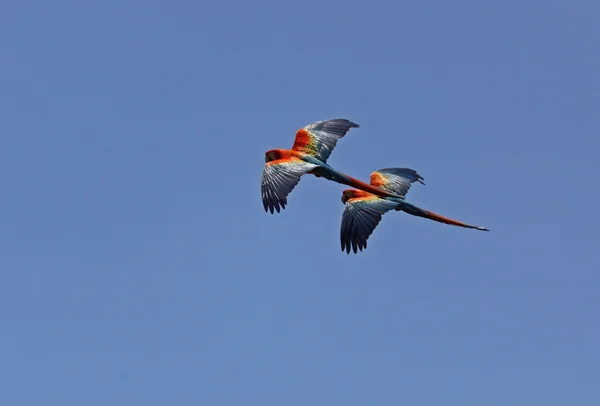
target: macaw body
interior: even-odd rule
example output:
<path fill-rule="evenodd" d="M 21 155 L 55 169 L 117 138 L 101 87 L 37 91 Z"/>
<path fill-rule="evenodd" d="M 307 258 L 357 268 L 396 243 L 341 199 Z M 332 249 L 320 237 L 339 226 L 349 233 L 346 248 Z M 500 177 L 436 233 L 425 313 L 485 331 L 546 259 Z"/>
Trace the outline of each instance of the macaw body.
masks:
<path fill-rule="evenodd" d="M 327 164 L 327 160 L 339 140 L 352 128 L 358 128 L 359 125 L 345 119 L 335 119 L 314 122 L 298 130 L 296 136 L 294 144 L 291 150 L 275 149 L 265 152 L 265 166 L 262 174 L 261 187 L 263 205 L 266 212 L 280 212 L 287 204 L 287 197 L 298 183 L 303 175 L 310 174 L 353 187 L 370 193 L 376 196 L 395 198 L 402 198 L 391 191 L 385 190 L 351 177 L 334 169 Z"/>
<path fill-rule="evenodd" d="M 405 200 L 405 197 L 413 182 L 418 182 L 424 184 L 423 179 L 416 171 L 406 168 L 385 168 L 372 173 L 370 177 L 370 184 L 398 195 L 398 197 L 380 197 L 362 190 L 348 189 L 342 193 L 342 202 L 345 206 L 342 218 L 340 234 L 342 251 L 350 253 L 351 249 L 355 253 L 367 248 L 367 240 L 379 223 L 383 215 L 390 210 L 403 211 L 412 215 L 455 226 L 485 231 L 489 231 L 487 228 L 468 224 L 442 216 L 438 214 L 421 208 Z"/>

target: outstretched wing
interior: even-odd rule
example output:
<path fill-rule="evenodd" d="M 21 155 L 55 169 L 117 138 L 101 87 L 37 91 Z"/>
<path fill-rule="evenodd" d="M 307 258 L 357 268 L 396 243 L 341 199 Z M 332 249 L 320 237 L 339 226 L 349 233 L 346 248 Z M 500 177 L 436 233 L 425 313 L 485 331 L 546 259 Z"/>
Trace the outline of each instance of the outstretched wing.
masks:
<path fill-rule="evenodd" d="M 351 128 L 358 128 L 359 125 L 345 119 L 333 119 L 329 120 L 318 121 L 310 124 L 297 131 L 295 141 L 292 148 L 293 150 L 305 153 L 314 157 L 325 163 L 335 147 L 338 140 L 346 135 Z"/>
<path fill-rule="evenodd" d="M 266 163 L 262 175 L 261 188 L 264 210 L 273 213 L 274 209 L 279 213 L 281 209 L 285 209 L 287 202 L 287 196 L 299 182 L 301 177 L 317 166 L 295 158 L 284 158 Z"/>
<path fill-rule="evenodd" d="M 424 185 L 423 179 L 415 170 L 407 168 L 384 168 L 371 173 L 370 178 L 370 184 L 404 197 L 405 197 L 413 182 L 418 182 Z"/>
<path fill-rule="evenodd" d="M 349 254 L 351 249 L 357 254 L 357 249 L 361 251 L 367 247 L 367 240 L 381 220 L 382 215 L 396 207 L 398 203 L 372 196 L 368 197 L 354 198 L 350 199 L 346 202 L 343 214 L 340 234 L 341 242 L 341 249 Z"/>

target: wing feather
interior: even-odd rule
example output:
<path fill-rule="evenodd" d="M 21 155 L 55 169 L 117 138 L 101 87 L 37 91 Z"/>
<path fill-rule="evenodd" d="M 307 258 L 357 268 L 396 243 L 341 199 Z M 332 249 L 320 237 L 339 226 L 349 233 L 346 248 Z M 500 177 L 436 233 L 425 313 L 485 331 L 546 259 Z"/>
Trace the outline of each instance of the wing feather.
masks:
<path fill-rule="evenodd" d="M 361 251 L 367 247 L 367 241 L 381 220 L 383 215 L 387 212 L 394 209 L 399 203 L 376 197 L 362 197 L 349 199 L 346 203 L 342 217 L 342 222 L 340 231 L 341 249 L 349 254 L 351 250 L 355 253 L 359 250 Z"/>
<path fill-rule="evenodd" d="M 418 174 L 415 170 L 407 168 L 384 168 L 371 173 L 370 178 L 370 184 L 401 196 L 405 197 L 413 182 L 418 182 L 424 184 L 424 178 Z"/>
<path fill-rule="evenodd" d="M 316 158 L 325 163 L 335 147 L 339 139 L 345 136 L 348 131 L 352 128 L 357 128 L 360 126 L 346 119 L 333 119 L 318 121 L 310 124 L 297 131 L 295 141 L 292 149 L 301 152 L 308 154 Z"/>
<path fill-rule="evenodd" d="M 265 166 L 262 175 L 261 188 L 263 205 L 266 212 L 270 211 L 273 214 L 275 209 L 278 213 L 285 208 L 287 201 L 287 197 L 299 182 L 301 177 L 316 166 L 296 158 L 287 158 L 268 162 Z"/>

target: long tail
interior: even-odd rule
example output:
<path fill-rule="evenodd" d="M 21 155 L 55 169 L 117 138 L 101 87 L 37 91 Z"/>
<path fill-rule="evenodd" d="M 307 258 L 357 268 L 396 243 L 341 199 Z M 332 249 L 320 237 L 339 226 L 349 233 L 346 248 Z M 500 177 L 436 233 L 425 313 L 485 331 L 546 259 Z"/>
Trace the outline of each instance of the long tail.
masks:
<path fill-rule="evenodd" d="M 385 197 L 403 199 L 403 197 L 389 192 L 383 189 L 371 185 L 357 179 L 351 177 L 330 167 L 330 166 L 326 164 L 322 164 L 310 172 L 319 177 L 323 177 L 330 180 L 368 192 L 381 197 Z"/>
<path fill-rule="evenodd" d="M 455 220 L 445 217 L 433 212 L 420 208 L 410 203 L 406 202 L 401 202 L 399 209 L 409 214 L 420 217 L 447 224 L 451 225 L 456 226 L 484 231 L 490 231 L 487 228 L 479 226 L 472 225 Z"/>

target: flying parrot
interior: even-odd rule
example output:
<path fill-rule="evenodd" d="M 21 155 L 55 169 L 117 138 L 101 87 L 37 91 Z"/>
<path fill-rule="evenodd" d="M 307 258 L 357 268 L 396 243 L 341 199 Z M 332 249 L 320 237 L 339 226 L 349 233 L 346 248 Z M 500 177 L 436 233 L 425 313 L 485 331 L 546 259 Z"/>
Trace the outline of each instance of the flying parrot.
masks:
<path fill-rule="evenodd" d="M 362 190 L 348 189 L 343 191 L 342 202 L 345 206 L 342 216 L 340 235 L 341 241 L 341 249 L 349 254 L 351 250 L 355 253 L 367 248 L 367 240 L 382 219 L 382 215 L 391 210 L 402 211 L 412 215 L 425 218 L 446 224 L 485 231 L 489 231 L 486 227 L 475 226 L 451 219 L 421 208 L 405 200 L 405 197 L 413 182 L 418 182 L 424 185 L 424 179 L 415 170 L 407 168 L 385 168 L 373 172 L 370 176 L 370 184 L 401 196 L 402 197 L 380 197 Z"/>
<path fill-rule="evenodd" d="M 356 128 L 360 126 L 346 119 L 333 119 L 314 122 L 305 126 L 297 131 L 295 141 L 291 150 L 279 149 L 272 149 L 265 153 L 265 165 L 262 175 L 261 188 L 263 205 L 266 212 L 275 210 L 279 213 L 287 205 L 287 197 L 298 183 L 303 175 L 310 174 L 353 187 L 377 196 L 401 199 L 403 197 L 396 194 L 390 189 L 386 190 L 373 186 L 344 174 L 334 169 L 326 163 L 338 140 L 346 135 L 351 128 Z"/>

